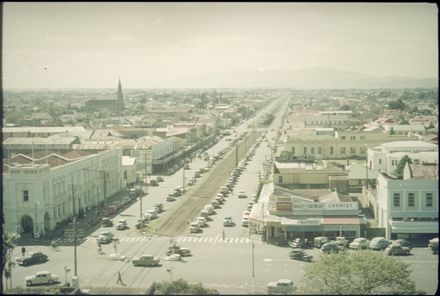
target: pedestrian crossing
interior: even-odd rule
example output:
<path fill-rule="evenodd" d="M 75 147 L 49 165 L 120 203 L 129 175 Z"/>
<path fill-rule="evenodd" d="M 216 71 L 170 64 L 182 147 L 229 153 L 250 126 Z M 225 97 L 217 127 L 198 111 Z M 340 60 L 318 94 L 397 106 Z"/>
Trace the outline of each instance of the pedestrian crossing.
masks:
<path fill-rule="evenodd" d="M 174 238 L 174 241 L 180 243 L 190 243 L 213 244 L 248 244 L 253 242 L 255 244 L 262 244 L 262 240 L 253 240 L 247 237 L 226 237 L 223 239 L 222 235 L 218 235 L 214 237 L 185 236 L 179 236 Z M 152 237 L 144 236 L 127 236 L 125 237 L 119 237 L 118 239 L 119 243 L 131 243 L 148 242 L 152 240 Z M 88 236 L 85 240 L 78 241 L 79 244 L 86 243 L 96 243 L 96 237 L 92 236 Z M 73 244 L 74 240 L 70 238 L 65 238 L 57 242 L 61 245 L 68 244 Z"/>

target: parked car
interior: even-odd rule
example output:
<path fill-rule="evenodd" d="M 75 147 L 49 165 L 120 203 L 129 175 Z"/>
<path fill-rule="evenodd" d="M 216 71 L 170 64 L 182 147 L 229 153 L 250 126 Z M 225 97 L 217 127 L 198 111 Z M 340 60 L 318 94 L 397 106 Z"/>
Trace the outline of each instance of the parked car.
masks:
<path fill-rule="evenodd" d="M 289 279 L 281 279 L 276 282 L 270 282 L 266 285 L 268 294 L 289 294 L 295 291 L 296 287 L 293 281 Z"/>
<path fill-rule="evenodd" d="M 196 220 L 199 225 L 199 227 L 205 227 L 207 226 L 207 222 L 206 218 L 199 216 Z"/>
<path fill-rule="evenodd" d="M 356 238 L 349 244 L 349 248 L 352 249 L 357 250 L 362 249 L 366 249 L 369 247 L 370 241 L 365 238 Z"/>
<path fill-rule="evenodd" d="M 235 224 L 232 219 L 232 217 L 225 217 L 223 221 L 223 226 L 228 227 L 234 226 Z"/>
<path fill-rule="evenodd" d="M 337 239 L 335 240 L 338 245 L 339 243 L 339 245 L 344 247 L 344 248 L 348 246 L 348 241 L 345 237 L 339 236 L 335 238 Z"/>
<path fill-rule="evenodd" d="M 313 256 L 309 254 L 306 254 L 304 250 L 301 248 L 296 248 L 291 251 L 290 254 L 289 253 L 291 259 L 296 260 L 308 262 L 311 262 L 313 258 Z"/>
<path fill-rule="evenodd" d="M 101 219 L 101 226 L 106 227 L 111 227 L 113 226 L 113 222 L 110 218 L 106 217 L 102 218 Z"/>
<path fill-rule="evenodd" d="M 172 202 L 176 201 L 176 199 L 173 195 L 169 195 L 168 197 L 167 195 L 166 201 L 168 202 Z"/>
<path fill-rule="evenodd" d="M 152 220 L 158 218 L 158 215 L 155 209 L 152 209 L 148 210 L 145 216 L 147 217 L 149 214 L 149 219 Z"/>
<path fill-rule="evenodd" d="M 369 248 L 373 250 L 383 250 L 388 247 L 389 243 L 389 240 L 383 237 L 376 237 L 372 239 L 370 243 Z"/>
<path fill-rule="evenodd" d="M 142 255 L 142 256 L 132 259 L 132 262 L 134 266 L 141 266 L 145 267 L 154 266 L 159 266 L 160 260 L 160 259 L 151 255 Z"/>
<path fill-rule="evenodd" d="M 121 199 L 121 203 L 124 205 L 126 205 L 132 202 L 133 199 L 129 196 L 125 196 Z"/>
<path fill-rule="evenodd" d="M 344 249 L 344 247 L 338 244 L 334 241 L 330 242 L 329 242 L 322 245 L 321 250 L 322 252 L 327 254 L 332 253 L 338 253 Z"/>
<path fill-rule="evenodd" d="M 319 248 L 321 248 L 323 244 L 327 243 L 328 241 L 329 243 L 329 239 L 326 237 L 321 236 L 319 237 L 315 237 L 314 240 L 314 247 Z"/>
<path fill-rule="evenodd" d="M 199 224 L 198 222 L 192 222 L 190 225 L 190 229 L 189 227 L 190 233 L 197 233 L 201 231 L 201 227 L 200 229 Z"/>
<path fill-rule="evenodd" d="M 174 254 L 178 254 L 183 257 L 187 257 L 192 255 L 190 249 L 188 248 L 181 248 L 180 246 L 176 245 L 169 247 L 166 254 L 169 255 Z"/>
<path fill-rule="evenodd" d="M 150 184 L 148 185 L 153 186 L 159 186 L 158 182 L 157 181 L 157 180 L 152 179 L 151 181 L 150 179 Z"/>
<path fill-rule="evenodd" d="M 433 254 L 438 254 L 438 238 L 434 238 L 430 240 L 429 241 L 428 248 L 430 248 L 431 249 Z"/>
<path fill-rule="evenodd" d="M 35 274 L 36 275 L 26 276 L 25 278 L 25 282 L 26 286 L 38 285 L 45 284 L 51 284 L 59 282 L 59 277 L 56 275 L 48 271 L 40 271 Z"/>
<path fill-rule="evenodd" d="M 409 255 L 410 253 L 410 249 L 407 247 L 402 247 L 401 245 L 397 244 L 390 244 L 385 250 L 385 254 L 390 255 Z"/>
<path fill-rule="evenodd" d="M 289 242 L 289 246 L 293 248 L 298 248 L 302 249 L 305 248 L 309 248 L 313 247 L 312 243 L 309 239 L 305 238 L 295 238 L 295 239 Z"/>
<path fill-rule="evenodd" d="M 241 225 L 244 227 L 248 227 L 249 225 L 249 218 L 248 216 L 244 216 L 243 218 L 242 216 Z"/>
<path fill-rule="evenodd" d="M 44 254 L 41 252 L 37 252 L 33 253 L 30 253 L 27 255 L 21 258 L 18 258 L 17 261 L 19 265 L 23 266 L 27 266 L 40 263 L 44 263 L 44 262 L 48 261 L 48 256 Z"/>
<path fill-rule="evenodd" d="M 161 213 L 163 210 L 163 204 L 159 202 L 156 202 L 154 205 L 154 209 L 157 213 Z"/>
<path fill-rule="evenodd" d="M 391 242 L 393 244 L 397 244 L 403 247 L 406 247 L 410 249 L 411 250 L 412 248 L 411 243 L 404 239 L 398 239 Z"/>
<path fill-rule="evenodd" d="M 141 227 L 141 221 L 142 220 L 138 219 L 136 224 L 135 227 L 136 229 L 140 229 Z M 143 223 L 143 226 L 146 227 L 148 223 L 148 218 L 147 220 L 144 216 L 142 219 Z"/>
<path fill-rule="evenodd" d="M 157 176 L 156 178 L 157 182 L 163 182 L 164 180 L 161 176 Z"/>

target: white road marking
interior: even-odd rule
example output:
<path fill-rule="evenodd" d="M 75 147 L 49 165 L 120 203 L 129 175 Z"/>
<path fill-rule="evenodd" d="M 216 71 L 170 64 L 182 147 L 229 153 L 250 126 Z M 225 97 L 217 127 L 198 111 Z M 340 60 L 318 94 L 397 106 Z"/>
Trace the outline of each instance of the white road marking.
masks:
<path fill-rule="evenodd" d="M 208 243 L 210 243 L 215 239 L 212 237 L 210 237 L 208 241 Z"/>

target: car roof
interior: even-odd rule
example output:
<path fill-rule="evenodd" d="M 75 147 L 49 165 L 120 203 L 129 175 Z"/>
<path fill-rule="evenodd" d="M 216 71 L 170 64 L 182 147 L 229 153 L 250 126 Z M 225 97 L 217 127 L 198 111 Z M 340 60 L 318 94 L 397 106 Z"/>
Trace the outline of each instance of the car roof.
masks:
<path fill-rule="evenodd" d="M 39 271 L 35 274 L 38 275 L 45 274 L 49 274 L 52 272 L 48 271 Z"/>
<path fill-rule="evenodd" d="M 287 279 L 286 279 L 281 279 L 277 282 L 282 283 L 290 283 L 288 284 L 293 283 L 293 280 Z"/>

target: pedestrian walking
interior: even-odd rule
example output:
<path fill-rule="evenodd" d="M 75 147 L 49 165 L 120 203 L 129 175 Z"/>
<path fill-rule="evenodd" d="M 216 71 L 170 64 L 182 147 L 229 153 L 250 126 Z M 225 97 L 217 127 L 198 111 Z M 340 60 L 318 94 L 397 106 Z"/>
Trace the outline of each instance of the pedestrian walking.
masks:
<path fill-rule="evenodd" d="M 98 253 L 102 253 L 102 249 L 101 244 L 98 240 L 97 244 L 98 246 Z"/>
<path fill-rule="evenodd" d="M 222 239 L 224 242 L 225 238 L 225 232 L 223 229 L 222 235 Z"/>
<path fill-rule="evenodd" d="M 24 246 L 23 246 L 21 250 L 23 258 L 25 256 L 25 252 L 26 250 Z"/>
<path fill-rule="evenodd" d="M 117 275 L 118 273 L 118 277 L 117 284 L 121 283 L 120 284 L 124 286 L 126 285 L 123 283 L 120 271 L 118 271 Z"/>

